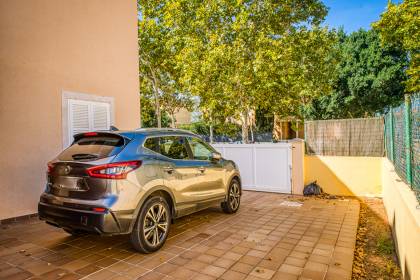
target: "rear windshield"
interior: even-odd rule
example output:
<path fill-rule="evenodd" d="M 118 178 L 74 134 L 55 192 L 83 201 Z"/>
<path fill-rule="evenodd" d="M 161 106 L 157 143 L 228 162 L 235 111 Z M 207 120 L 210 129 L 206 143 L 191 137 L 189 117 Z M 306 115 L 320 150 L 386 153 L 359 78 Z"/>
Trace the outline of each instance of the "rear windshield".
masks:
<path fill-rule="evenodd" d="M 58 157 L 59 160 L 66 161 L 71 161 L 75 160 L 80 161 L 84 161 L 95 160 L 115 155 L 120 152 L 123 147 L 125 143 L 124 138 L 117 136 L 94 136 L 88 137 L 81 138 L 77 140 L 68 148 L 61 153 Z"/>

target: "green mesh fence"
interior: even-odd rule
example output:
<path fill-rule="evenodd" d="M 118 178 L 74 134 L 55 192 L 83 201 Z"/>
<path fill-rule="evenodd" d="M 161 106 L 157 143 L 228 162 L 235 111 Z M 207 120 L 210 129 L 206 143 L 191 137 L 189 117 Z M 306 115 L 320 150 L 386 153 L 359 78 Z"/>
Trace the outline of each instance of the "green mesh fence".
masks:
<path fill-rule="evenodd" d="M 418 198 L 420 194 L 420 134 L 420 94 L 417 94 L 412 97 L 411 102 L 411 143 L 412 173 L 412 183 L 413 187 L 417 190 Z"/>
<path fill-rule="evenodd" d="M 403 181 L 410 185 L 415 192 L 420 202 L 420 93 L 409 96 L 406 102 L 395 108 L 391 108 L 389 112 L 385 116 L 385 143 L 386 155 L 393 163 L 396 171 Z"/>
<path fill-rule="evenodd" d="M 395 168 L 397 172 L 401 177 L 406 178 L 406 160 L 405 147 L 404 124 L 404 105 L 402 105 L 393 109 L 393 126 L 394 136 L 393 140 L 394 152 L 393 150 L 394 162 Z"/>

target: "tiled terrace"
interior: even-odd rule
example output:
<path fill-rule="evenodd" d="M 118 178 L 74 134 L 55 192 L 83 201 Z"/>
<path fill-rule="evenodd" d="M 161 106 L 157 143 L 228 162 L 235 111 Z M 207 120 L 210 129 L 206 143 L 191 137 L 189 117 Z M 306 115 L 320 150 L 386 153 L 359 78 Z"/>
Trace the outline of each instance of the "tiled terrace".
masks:
<path fill-rule="evenodd" d="M 217 208 L 204 211 L 178 220 L 172 225 L 170 237 L 165 245 L 159 252 L 148 255 L 137 253 L 130 247 L 127 236 L 104 237 L 90 236 L 75 238 L 58 229 L 32 218 L 27 221 L 1 226 L 0 233 L 0 279 L 119 279 L 283 279 L 350 279 L 359 212 L 359 203 L 355 200 L 336 200 L 306 199 L 284 195 L 258 192 L 244 192 L 240 211 L 233 215 L 224 214 Z M 286 201 L 295 201 L 290 206 L 284 205 Z M 300 207 L 294 204 L 303 203 Z"/>

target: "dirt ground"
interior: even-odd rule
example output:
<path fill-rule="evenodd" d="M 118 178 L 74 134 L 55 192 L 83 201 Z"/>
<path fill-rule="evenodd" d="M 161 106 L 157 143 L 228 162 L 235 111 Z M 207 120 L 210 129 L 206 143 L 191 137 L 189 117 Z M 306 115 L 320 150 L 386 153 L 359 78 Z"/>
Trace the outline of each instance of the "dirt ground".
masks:
<path fill-rule="evenodd" d="M 382 199 L 370 198 L 360 200 L 360 211 L 359 224 L 356 243 L 356 248 L 354 258 L 352 280 L 366 279 L 387 280 L 402 279 L 400 270 L 395 252 L 394 243 L 392 239 L 391 232 L 387 219 Z"/>

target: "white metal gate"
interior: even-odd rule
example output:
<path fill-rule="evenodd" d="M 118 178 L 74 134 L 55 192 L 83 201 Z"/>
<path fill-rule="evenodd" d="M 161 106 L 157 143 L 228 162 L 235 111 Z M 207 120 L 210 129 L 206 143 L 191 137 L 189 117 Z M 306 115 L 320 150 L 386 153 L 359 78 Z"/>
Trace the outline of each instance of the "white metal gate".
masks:
<path fill-rule="evenodd" d="M 291 177 L 292 143 L 272 143 L 250 144 L 218 144 L 211 145 L 220 152 L 225 159 L 233 160 L 239 167 L 241 175 L 243 189 L 249 190 L 265 191 L 283 193 L 292 193 Z"/>

